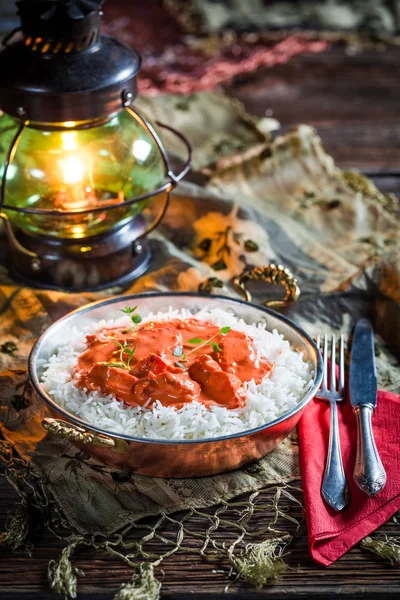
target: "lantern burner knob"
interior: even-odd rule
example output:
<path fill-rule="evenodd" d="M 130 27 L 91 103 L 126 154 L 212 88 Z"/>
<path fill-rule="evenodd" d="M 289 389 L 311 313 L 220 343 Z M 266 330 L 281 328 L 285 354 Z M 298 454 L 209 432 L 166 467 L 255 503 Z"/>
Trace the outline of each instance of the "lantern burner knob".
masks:
<path fill-rule="evenodd" d="M 34 52 L 45 54 L 65 54 L 81 52 L 96 45 L 99 41 L 100 34 L 101 6 L 104 0 L 19 0 L 17 4 L 25 46 Z"/>

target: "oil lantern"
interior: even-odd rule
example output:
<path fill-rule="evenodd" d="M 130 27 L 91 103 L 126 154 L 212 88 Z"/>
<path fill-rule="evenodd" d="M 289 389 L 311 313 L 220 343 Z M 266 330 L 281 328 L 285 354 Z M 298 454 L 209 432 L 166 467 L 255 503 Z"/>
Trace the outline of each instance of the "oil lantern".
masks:
<path fill-rule="evenodd" d="M 4 224 L 8 242 L 10 271 L 18 278 L 34 286 L 75 291 L 126 284 L 146 271 L 151 258 L 151 248 L 147 236 L 160 222 L 167 208 L 171 190 L 190 168 L 191 148 L 182 134 L 164 125 L 187 145 L 188 159 L 181 172 L 175 176 L 156 128 L 132 106 L 137 92 L 137 76 L 141 61 L 139 53 L 114 38 L 100 34 L 101 8 L 102 0 L 20 0 L 17 4 L 21 27 L 9 35 L 0 54 L 0 157 L 0 217 Z M 152 213 L 152 221 L 146 218 L 147 211 Z"/>

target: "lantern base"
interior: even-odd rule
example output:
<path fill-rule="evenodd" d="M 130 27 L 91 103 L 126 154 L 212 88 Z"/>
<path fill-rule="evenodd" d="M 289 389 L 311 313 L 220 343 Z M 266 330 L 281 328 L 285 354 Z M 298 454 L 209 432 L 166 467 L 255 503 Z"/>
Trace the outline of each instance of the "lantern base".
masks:
<path fill-rule="evenodd" d="M 148 269 L 151 259 L 150 242 L 145 238 L 137 239 L 146 230 L 146 221 L 142 215 L 138 215 L 125 225 L 116 230 L 99 236 L 70 240 L 30 235 L 18 230 L 13 231 L 17 243 L 10 243 L 9 268 L 13 276 L 35 288 L 59 290 L 70 292 L 95 291 L 116 286 L 125 286 L 140 276 Z M 33 258 L 31 253 L 37 254 L 37 259 Z"/>

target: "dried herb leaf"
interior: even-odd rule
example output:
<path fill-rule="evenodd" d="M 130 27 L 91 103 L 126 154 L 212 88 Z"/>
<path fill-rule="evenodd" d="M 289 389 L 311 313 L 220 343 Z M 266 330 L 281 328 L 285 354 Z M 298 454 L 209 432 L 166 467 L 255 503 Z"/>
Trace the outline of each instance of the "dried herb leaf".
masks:
<path fill-rule="evenodd" d="M 221 270 L 225 270 L 227 267 L 227 266 L 224 260 L 222 258 L 211 265 L 212 268 L 217 271 Z"/>
<path fill-rule="evenodd" d="M 18 348 L 16 344 L 12 341 L 8 341 L 6 342 L 0 346 L 1 352 L 5 353 L 6 354 L 11 354 L 17 350 Z"/>
<path fill-rule="evenodd" d="M 341 204 L 341 200 L 339 199 L 333 199 L 327 204 L 330 209 L 334 209 L 339 207 Z"/>
<path fill-rule="evenodd" d="M 198 244 L 198 248 L 204 251 L 204 252 L 208 252 L 210 250 L 212 243 L 212 242 L 211 238 L 205 238 Z"/>
<path fill-rule="evenodd" d="M 18 412 L 22 410 L 28 408 L 29 404 L 24 394 L 19 394 L 21 395 L 16 395 L 12 396 L 11 401 L 11 403 L 15 410 Z"/>
<path fill-rule="evenodd" d="M 249 239 L 244 242 L 244 247 L 246 251 L 251 252 L 255 252 L 259 250 L 259 245 L 253 240 Z"/>

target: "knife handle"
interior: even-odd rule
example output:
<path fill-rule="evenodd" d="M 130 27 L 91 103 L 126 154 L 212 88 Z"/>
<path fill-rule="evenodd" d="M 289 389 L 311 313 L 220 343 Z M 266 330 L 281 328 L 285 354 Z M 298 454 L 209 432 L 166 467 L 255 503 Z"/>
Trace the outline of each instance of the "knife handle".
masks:
<path fill-rule="evenodd" d="M 386 483 L 386 473 L 381 461 L 376 447 L 372 429 L 372 415 L 374 410 L 372 406 L 366 404 L 354 407 L 357 420 L 357 451 L 355 467 L 353 477 L 358 487 L 369 496 L 375 496 L 383 489 Z"/>

